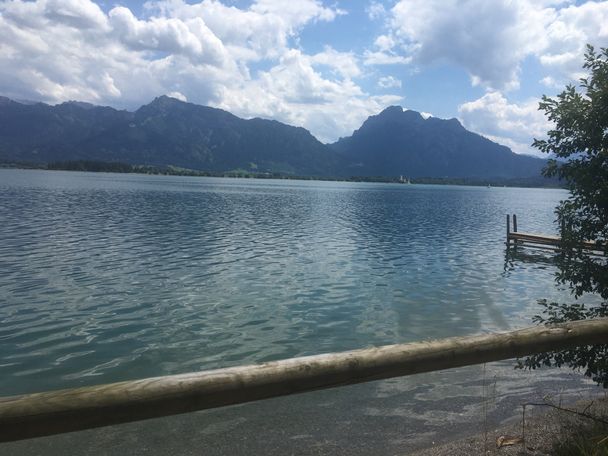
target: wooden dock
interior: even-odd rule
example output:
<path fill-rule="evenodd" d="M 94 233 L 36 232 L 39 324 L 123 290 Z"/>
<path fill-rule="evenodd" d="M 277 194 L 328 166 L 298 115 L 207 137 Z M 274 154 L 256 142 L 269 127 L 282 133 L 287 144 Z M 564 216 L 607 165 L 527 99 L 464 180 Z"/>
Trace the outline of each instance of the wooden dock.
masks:
<path fill-rule="evenodd" d="M 551 249 L 549 250 L 559 251 L 563 250 L 562 240 L 559 236 L 521 232 L 518 231 L 517 220 L 516 214 L 512 214 L 512 225 L 510 215 L 506 215 L 506 241 L 507 247 L 511 247 L 524 246 L 534 248 Z M 606 254 L 606 247 L 604 243 L 598 242 L 584 241 L 579 246 L 584 250 L 596 254 Z"/>

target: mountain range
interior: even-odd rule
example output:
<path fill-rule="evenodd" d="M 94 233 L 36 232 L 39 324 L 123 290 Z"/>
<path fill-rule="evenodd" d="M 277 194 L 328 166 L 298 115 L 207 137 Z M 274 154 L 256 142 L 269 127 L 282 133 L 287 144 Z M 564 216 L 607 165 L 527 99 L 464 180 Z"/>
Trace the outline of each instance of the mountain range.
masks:
<path fill-rule="evenodd" d="M 259 173 L 279 173 L 288 175 L 336 177 L 359 176 L 391 176 L 459 178 L 516 178 L 538 176 L 546 160 L 516 154 L 506 147 L 465 129 L 457 119 L 425 118 L 416 112 L 392 105 L 377 115 L 369 117 L 354 134 L 331 144 L 322 144 L 306 129 L 260 118 L 242 119 L 224 110 L 192 104 L 162 95 L 133 112 L 79 102 L 68 102 L 53 106 L 42 103 L 23 103 L 0 97 L 0 161 L 37 164 L 61 161 L 85 160 L 156 166 L 170 166 L 212 172 L 243 170 Z"/>

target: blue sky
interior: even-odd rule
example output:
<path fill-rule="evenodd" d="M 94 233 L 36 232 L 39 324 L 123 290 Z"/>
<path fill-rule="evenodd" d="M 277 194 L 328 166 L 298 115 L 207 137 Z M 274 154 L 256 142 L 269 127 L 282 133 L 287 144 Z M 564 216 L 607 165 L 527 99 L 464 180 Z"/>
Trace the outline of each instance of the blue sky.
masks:
<path fill-rule="evenodd" d="M 393 103 L 441 118 L 457 117 L 466 128 L 506 145 L 519 153 L 534 153 L 529 144 L 551 127 L 537 108 L 541 94 L 554 95 L 566 84 L 582 77 L 581 64 L 586 43 L 608 47 L 608 2 L 547 0 L 288 0 L 161 0 L 148 2 L 71 0 L 0 0 L 0 95 L 55 104 L 72 99 L 132 110 L 164 93 L 191 102 L 225 109 L 243 117 L 266 117 L 305 127 L 325 143 L 350 134 L 367 118 Z"/>

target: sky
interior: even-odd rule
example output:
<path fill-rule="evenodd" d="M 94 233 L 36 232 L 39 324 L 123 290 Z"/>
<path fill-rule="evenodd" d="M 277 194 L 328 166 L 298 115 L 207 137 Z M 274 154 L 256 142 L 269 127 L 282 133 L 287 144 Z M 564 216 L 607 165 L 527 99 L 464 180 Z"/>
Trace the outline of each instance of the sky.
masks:
<path fill-rule="evenodd" d="M 518 153 L 540 154 L 530 147 L 533 138 L 541 138 L 551 126 L 537 106 L 542 94 L 553 96 L 585 75 L 581 68 L 586 44 L 608 48 L 608 1 L 512 0 L 193 0 L 123 1 L 59 0 L 0 0 L 0 95 L 19 100 L 41 101 L 52 104 L 75 100 L 133 110 L 164 94 L 189 102 L 221 108 L 245 118 L 262 117 L 304 127 L 325 143 L 351 134 L 368 117 L 393 104 L 441 118 L 457 118 L 468 129 L 507 146 Z"/>

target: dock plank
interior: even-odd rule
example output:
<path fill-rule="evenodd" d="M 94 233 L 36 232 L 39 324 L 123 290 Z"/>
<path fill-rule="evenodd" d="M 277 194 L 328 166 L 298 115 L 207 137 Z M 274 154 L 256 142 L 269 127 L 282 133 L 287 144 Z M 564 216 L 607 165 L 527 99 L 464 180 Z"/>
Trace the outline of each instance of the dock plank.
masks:
<path fill-rule="evenodd" d="M 507 236 L 507 241 L 516 241 L 519 243 L 524 243 L 539 244 L 553 246 L 561 246 L 562 242 L 560 236 L 548 235 L 544 235 L 520 232 L 510 232 Z M 605 247 L 603 243 L 597 242 L 586 241 L 582 243 L 581 247 L 586 250 L 600 251 L 604 251 Z"/>

